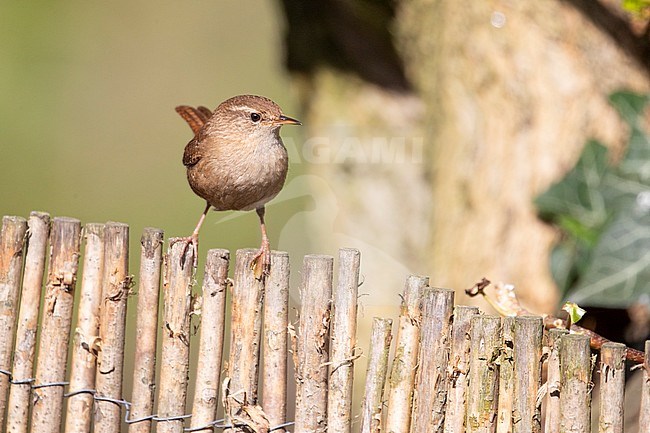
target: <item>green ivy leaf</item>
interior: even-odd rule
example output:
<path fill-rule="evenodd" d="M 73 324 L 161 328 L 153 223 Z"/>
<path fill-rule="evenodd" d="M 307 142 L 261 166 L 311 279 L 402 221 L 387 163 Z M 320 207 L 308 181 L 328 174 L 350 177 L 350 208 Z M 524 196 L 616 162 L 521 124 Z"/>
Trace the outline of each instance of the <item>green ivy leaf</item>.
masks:
<path fill-rule="evenodd" d="M 576 288 L 569 294 L 569 299 L 580 304 L 613 308 L 625 308 L 644 294 L 650 294 L 650 207 L 646 204 L 636 204 L 623 212 L 607 227 L 594 251 L 592 261 Z"/>
<path fill-rule="evenodd" d="M 570 237 L 567 237 L 552 249 L 550 258 L 551 270 L 553 278 L 559 286 L 562 298 L 566 298 L 567 294 L 572 287 L 579 276 L 583 273 L 586 266 L 589 262 L 589 256 L 591 249 L 587 248 L 583 243 Z"/>
<path fill-rule="evenodd" d="M 623 120 L 631 126 L 635 127 L 638 125 L 639 117 L 642 115 L 649 100 L 650 95 L 640 94 L 628 91 L 619 91 L 611 94 L 609 98 L 610 104 L 616 109 Z M 649 6 L 650 4 L 650 0 L 647 0 Z"/>
<path fill-rule="evenodd" d="M 592 140 L 587 143 L 577 164 L 564 178 L 538 197 L 535 202 L 542 217 L 557 224 L 564 235 L 562 240 L 553 250 L 551 256 L 552 273 L 565 298 L 587 305 L 625 308 L 643 296 L 650 296 L 650 138 L 643 128 L 641 120 L 650 101 L 650 95 L 642 95 L 624 91 L 611 94 L 610 102 L 630 128 L 630 135 L 625 154 L 617 167 L 608 164 L 608 151 L 602 144 Z"/>
<path fill-rule="evenodd" d="M 636 128 L 632 128 L 628 145 L 625 155 L 619 167 L 619 173 L 628 179 L 638 181 L 648 185 L 650 182 L 650 138 L 640 129 Z"/>
<path fill-rule="evenodd" d="M 568 313 L 571 321 L 571 323 L 575 323 L 579 322 L 586 313 L 586 310 L 582 309 L 579 305 L 573 302 L 567 301 L 561 309 Z"/>
<path fill-rule="evenodd" d="M 536 198 L 535 203 L 542 217 L 555 221 L 566 220 L 570 219 L 577 222 L 586 228 L 598 228 L 608 219 L 608 213 L 603 195 L 602 186 L 608 166 L 607 161 L 608 150 L 597 141 L 589 141 L 585 147 L 579 160 L 574 168 L 559 182 L 553 185 L 545 192 Z"/>

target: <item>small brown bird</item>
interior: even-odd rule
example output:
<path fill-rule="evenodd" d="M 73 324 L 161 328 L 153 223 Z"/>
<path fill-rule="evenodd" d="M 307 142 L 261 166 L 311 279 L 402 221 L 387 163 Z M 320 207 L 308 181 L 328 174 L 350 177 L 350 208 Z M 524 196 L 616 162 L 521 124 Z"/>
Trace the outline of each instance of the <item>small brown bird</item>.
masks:
<path fill-rule="evenodd" d="M 280 127 L 287 124 L 300 125 L 300 121 L 284 115 L 276 103 L 265 97 L 250 95 L 239 95 L 224 101 L 212 112 L 205 107 L 177 106 L 176 110 L 190 126 L 195 135 L 185 148 L 182 162 L 187 168 L 187 178 L 191 188 L 197 195 L 206 200 L 207 204 L 191 236 L 179 239 L 193 245 L 195 265 L 198 251 L 198 233 L 210 208 L 220 211 L 231 210 L 247 211 L 255 209 L 260 219 L 262 238 L 261 246 L 251 266 L 257 279 L 267 276 L 270 268 L 270 247 L 264 222 L 265 204 L 276 196 L 284 185 L 288 168 L 288 153 L 279 135 Z"/>

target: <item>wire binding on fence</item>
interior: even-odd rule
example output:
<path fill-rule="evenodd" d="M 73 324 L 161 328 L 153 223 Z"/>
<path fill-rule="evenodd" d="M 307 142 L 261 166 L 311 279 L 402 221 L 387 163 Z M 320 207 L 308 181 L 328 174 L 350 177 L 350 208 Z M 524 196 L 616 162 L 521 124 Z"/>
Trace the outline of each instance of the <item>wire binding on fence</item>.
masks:
<path fill-rule="evenodd" d="M 93 389 L 81 389 L 62 394 L 64 398 L 68 398 L 82 394 L 87 394 L 92 396 L 94 401 L 102 401 L 112 403 L 125 408 L 124 423 L 128 425 L 145 421 L 166 422 L 190 419 L 193 415 L 189 414 L 164 417 L 160 417 L 155 414 L 135 419 L 129 419 L 131 407 L 131 403 L 127 400 L 101 396 L 97 395 L 97 391 Z M 14 380 L 12 373 L 8 370 L 0 369 L 0 374 L 7 376 L 10 384 L 15 385 L 30 385 L 31 390 L 52 387 L 64 387 L 69 385 L 68 381 L 46 383 L 33 385 L 36 379 L 32 378 L 18 380 Z M 209 429 L 226 429 L 238 427 L 238 424 L 222 424 L 226 420 L 222 418 L 210 422 L 204 425 L 192 428 L 188 427 L 183 429 L 184 432 L 194 432 Z M 289 421 L 269 428 L 269 432 L 279 430 L 294 424 L 294 421 Z"/>
<path fill-rule="evenodd" d="M 353 365 L 358 353 L 355 324 L 358 311 L 359 251 L 340 249 L 337 285 L 333 284 L 333 256 L 307 254 L 303 261 L 297 328 L 289 318 L 289 255 L 273 251 L 271 273 L 263 285 L 249 270 L 257 250 L 245 249 L 237 251 L 232 288 L 227 281 L 230 258 L 228 250 L 210 250 L 206 262 L 201 311 L 212 323 L 203 322 L 196 372 L 193 414 L 185 414 L 190 365 L 189 318 L 199 304 L 192 304 L 193 269 L 179 266 L 183 250 L 181 243 L 162 256 L 163 232 L 149 228 L 143 236 L 138 306 L 138 315 L 137 332 L 146 332 L 148 345 L 137 344 L 134 383 L 143 385 L 139 393 L 134 387 L 129 401 L 106 396 L 122 396 L 124 310 L 99 308 L 101 302 L 120 302 L 126 308 L 128 231 L 124 224 L 86 225 L 94 228 L 95 236 L 86 238 L 81 295 L 94 296 L 88 307 L 77 307 L 94 322 L 74 335 L 96 335 L 103 341 L 100 354 L 112 364 L 105 375 L 96 375 L 97 362 L 84 365 L 85 377 L 76 376 L 73 362 L 68 383 L 65 370 L 73 310 L 73 290 L 59 290 L 62 275 L 74 283 L 80 255 L 79 220 L 64 218 L 44 219 L 37 249 L 37 235 L 30 224 L 30 249 L 25 244 L 26 221 L 18 217 L 4 217 L 0 241 L 0 274 L 12 276 L 10 284 L 0 284 L 0 294 L 12 300 L 1 305 L 5 316 L 22 324 L 26 316 L 33 320 L 13 338 L 1 338 L 0 373 L 0 429 L 26 431 L 31 397 L 43 396 L 31 415 L 32 429 L 48 433 L 58 433 L 64 413 L 63 397 L 67 398 L 66 423 L 80 422 L 66 430 L 116 432 L 123 423 L 146 432 L 154 420 L 158 432 L 193 432 L 237 428 L 278 431 L 292 424 L 297 431 L 351 431 Z M 546 391 L 546 425 L 548 430 L 587 425 L 591 416 L 590 398 L 593 364 L 589 362 L 590 348 L 607 350 L 606 339 L 553 316 L 533 316 L 521 306 L 511 285 L 495 285 L 494 309 L 509 317 L 503 319 L 459 306 L 452 313 L 453 291 L 431 288 L 428 277 L 410 275 L 404 288 L 393 348 L 391 319 L 375 319 L 370 347 L 360 431 L 396 430 L 435 431 L 442 427 L 454 431 L 470 424 L 471 431 L 534 431 L 540 429 L 540 404 Z M 650 426 L 650 340 L 643 352 L 618 346 L 619 355 L 601 358 L 600 372 L 615 371 L 616 381 L 608 374 L 600 374 L 602 401 L 606 401 L 599 424 L 623 426 L 622 400 L 625 374 L 623 358 L 643 365 L 639 425 Z M 46 299 L 61 305 L 55 295 L 65 296 L 65 324 L 52 323 L 49 309 L 41 314 L 43 327 L 35 372 L 35 342 L 24 336 L 37 330 L 39 310 L 29 310 Z M 229 354 L 223 350 L 228 293 L 230 298 L 231 342 Z M 294 359 L 295 399 L 287 396 L 289 352 Z M 492 299 L 485 289 L 492 284 L 485 278 L 465 293 Z M 546 327 L 553 336 L 549 361 L 543 355 L 542 328 Z M 155 352 L 161 346 L 163 362 L 159 366 L 161 381 L 155 386 Z M 42 291 L 48 238 L 51 248 L 46 291 Z M 217 419 L 219 383 L 222 387 L 224 419 Z M 287 402 L 295 402 L 295 422 L 286 422 Z M 97 351 L 74 341 L 75 356 Z M 546 362 L 549 384 L 541 388 L 539 373 Z M 166 329 L 158 345 L 160 302 Z M 260 369 L 263 373 L 260 401 L 267 419 L 261 420 L 258 399 Z M 20 289 L 21 248 L 26 249 L 22 293 Z M 486 358 L 496 369 L 488 375 L 474 375 L 485 369 Z M 580 352 L 579 370 L 566 369 Z M 89 397 L 102 416 L 92 416 Z M 106 334 L 114 337 L 109 358 Z M 157 388 L 157 414 L 151 414 Z M 573 391 L 553 394 L 551 387 Z M 119 288 L 119 298 L 105 288 Z M 27 270 L 34 281 L 26 285 Z M 14 321 L 5 326 L 13 334 Z M 389 366 L 389 352 L 396 354 Z M 120 265 L 119 276 L 112 270 Z M 571 328 L 559 333 L 557 327 Z"/>

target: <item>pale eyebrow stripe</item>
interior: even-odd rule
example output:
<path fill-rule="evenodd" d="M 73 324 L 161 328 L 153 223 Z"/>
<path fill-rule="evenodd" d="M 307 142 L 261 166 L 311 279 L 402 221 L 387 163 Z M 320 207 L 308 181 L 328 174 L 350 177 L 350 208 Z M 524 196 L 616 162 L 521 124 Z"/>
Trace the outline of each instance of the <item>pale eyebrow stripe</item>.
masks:
<path fill-rule="evenodd" d="M 251 109 L 250 107 L 246 106 L 235 106 L 231 107 L 231 109 L 239 111 L 250 111 Z"/>

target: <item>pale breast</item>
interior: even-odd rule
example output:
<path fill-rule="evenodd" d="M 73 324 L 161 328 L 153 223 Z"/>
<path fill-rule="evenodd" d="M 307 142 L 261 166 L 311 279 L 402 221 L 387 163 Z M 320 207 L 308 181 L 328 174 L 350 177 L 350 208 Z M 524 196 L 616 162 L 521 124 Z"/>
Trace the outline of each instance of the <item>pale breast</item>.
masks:
<path fill-rule="evenodd" d="M 271 143 L 261 143 L 256 146 L 247 147 L 243 146 L 227 149 L 219 149 L 206 155 L 194 166 L 188 167 L 187 176 L 191 187 L 195 193 L 206 200 L 217 210 L 251 210 L 261 206 L 276 196 L 282 188 L 286 178 L 288 167 L 288 158 L 286 150 L 279 139 Z"/>

